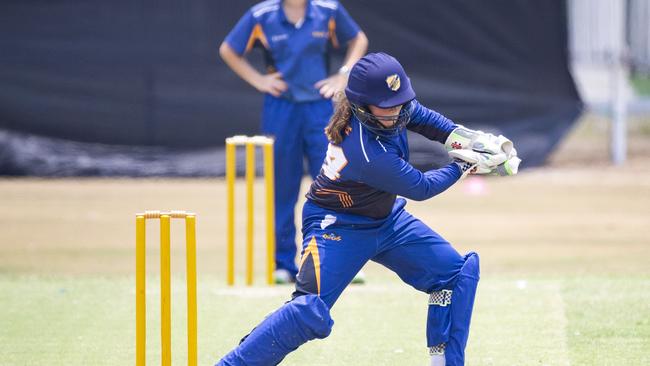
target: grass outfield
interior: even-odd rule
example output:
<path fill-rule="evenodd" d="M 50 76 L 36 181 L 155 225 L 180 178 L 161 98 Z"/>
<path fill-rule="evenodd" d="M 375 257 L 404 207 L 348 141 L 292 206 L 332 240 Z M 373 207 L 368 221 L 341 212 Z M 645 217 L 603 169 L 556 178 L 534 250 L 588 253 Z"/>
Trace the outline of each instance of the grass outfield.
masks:
<path fill-rule="evenodd" d="M 507 179 L 467 180 L 440 196 L 425 202 L 410 202 L 407 208 L 453 243 L 459 251 L 477 250 L 481 256 L 482 274 L 468 349 L 468 365 L 650 365 L 650 356 L 650 160 L 650 136 L 635 134 L 630 140 L 630 158 L 626 166 L 617 169 L 606 164 L 606 142 L 595 134 L 603 125 L 580 125 L 576 132 L 581 138 L 567 140 L 553 157 L 549 168 L 528 171 Z M 216 179 L 196 180 L 171 179 L 161 180 L 101 179 L 60 180 L 0 179 L 0 201 L 5 212 L 0 221 L 0 365 L 126 365 L 134 363 L 134 213 L 146 209 L 183 209 L 197 212 L 199 299 L 199 364 L 211 365 L 259 321 L 288 298 L 292 287 L 225 287 L 224 181 Z M 376 264 L 367 265 L 368 285 L 348 288 L 331 312 L 336 324 L 330 338 L 309 343 L 288 357 L 284 365 L 427 365 L 425 342 L 426 296 L 400 283 L 396 276 Z M 185 364 L 185 327 L 183 225 L 177 221 L 172 227 L 173 313 L 174 364 Z M 148 225 L 148 364 L 159 364 L 159 330 L 157 225 Z M 263 219 L 256 221 L 256 242 L 264 243 Z M 265 263 L 260 244 L 255 263 Z M 245 236 L 241 220 L 236 231 L 240 240 Z M 264 267 L 257 266 L 257 280 L 261 284 Z M 238 186 L 238 200 L 243 203 L 243 186 Z M 261 181 L 255 191 L 262 198 Z M 239 269 L 243 263 L 241 251 L 238 256 Z"/>
<path fill-rule="evenodd" d="M 585 277 L 578 279 L 537 278 L 531 279 L 485 276 L 480 285 L 467 355 L 467 365 L 650 365 L 650 335 L 650 278 L 610 277 Z M 132 365 L 134 358 L 133 278 L 11 276 L 5 275 L 0 278 L 0 304 L 3 329 L 0 333 L 1 354 L 0 360 L 3 365 Z M 311 342 L 289 356 L 283 365 L 426 365 L 424 337 L 427 298 L 394 280 L 371 277 L 371 284 L 349 288 L 331 312 L 336 323 L 332 335 L 323 341 Z M 231 348 L 257 321 L 284 301 L 290 287 L 239 289 L 230 289 L 217 285 L 218 278 L 199 283 L 199 359 L 201 365 L 210 365 Z M 183 282 L 174 281 L 173 364 L 184 364 L 186 353 Z M 157 287 L 151 284 L 149 307 L 148 364 L 158 364 L 160 355 Z"/>

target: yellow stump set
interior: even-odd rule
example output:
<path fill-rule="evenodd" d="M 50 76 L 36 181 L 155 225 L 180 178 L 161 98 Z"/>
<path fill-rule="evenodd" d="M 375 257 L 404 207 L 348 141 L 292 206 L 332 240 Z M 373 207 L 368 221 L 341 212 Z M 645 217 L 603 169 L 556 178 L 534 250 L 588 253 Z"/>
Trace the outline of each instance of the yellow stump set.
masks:
<path fill-rule="evenodd" d="M 274 184 L 273 139 L 265 136 L 234 136 L 226 139 L 226 164 L 227 200 L 227 285 L 234 285 L 234 266 L 235 248 L 234 243 L 235 239 L 234 230 L 235 199 L 236 159 L 236 146 L 246 146 L 246 182 L 247 208 L 246 255 L 246 285 L 253 285 L 253 251 L 254 229 L 254 185 L 256 173 L 255 164 L 255 146 L 262 146 L 264 158 L 264 173 L 266 192 L 266 220 L 267 256 L 267 269 L 266 278 L 269 285 L 274 283 L 273 273 L 275 268 L 275 219 L 274 196 Z"/>
<path fill-rule="evenodd" d="M 160 232 L 161 310 L 161 347 L 162 353 L 161 362 L 162 366 L 171 366 L 171 293 L 170 222 L 172 218 L 184 219 L 186 226 L 186 251 L 187 291 L 188 366 L 197 366 L 197 302 L 196 279 L 196 243 L 195 214 L 182 211 L 161 212 L 157 211 L 148 211 L 136 215 L 136 366 L 144 366 L 146 361 L 146 241 L 146 219 L 160 219 Z"/>
<path fill-rule="evenodd" d="M 197 312 L 196 239 L 195 214 L 182 211 L 147 211 L 136 214 L 136 366 L 144 366 L 146 362 L 146 219 L 160 219 L 160 243 L 161 339 L 161 366 L 171 366 L 171 242 L 170 237 L 171 219 L 185 219 L 186 229 L 187 313 L 188 355 L 188 366 L 196 366 L 198 361 L 197 354 Z M 275 267 L 275 228 L 273 138 L 264 136 L 234 136 L 226 140 L 227 220 L 227 285 L 234 285 L 234 212 L 236 168 L 236 146 L 246 146 L 247 233 L 246 238 L 246 285 L 253 285 L 254 194 L 255 170 L 255 150 L 258 145 L 263 148 L 266 197 L 267 281 L 271 286 L 274 282 L 273 274 Z"/>

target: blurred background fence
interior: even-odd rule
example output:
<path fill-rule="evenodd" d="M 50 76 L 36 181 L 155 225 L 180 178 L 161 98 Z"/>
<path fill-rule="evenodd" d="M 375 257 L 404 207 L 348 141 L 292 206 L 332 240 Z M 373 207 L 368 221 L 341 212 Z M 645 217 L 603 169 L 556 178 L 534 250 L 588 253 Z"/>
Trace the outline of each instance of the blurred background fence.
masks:
<path fill-rule="evenodd" d="M 632 66 L 636 72 L 641 73 L 646 75 L 650 75 L 650 2 L 646 0 L 630 0 L 628 9 L 629 15 L 629 22 L 628 33 Z"/>
<path fill-rule="evenodd" d="M 0 152 L 0 175 L 73 176 L 218 176 L 223 174 L 223 140 L 228 135 L 257 132 L 262 97 L 230 71 L 217 56 L 218 46 L 232 26 L 254 1 L 197 0 L 180 3 L 118 0 L 108 3 L 97 0 L 54 2 L 8 0 L 0 4 Z M 633 82 L 642 85 L 647 78 L 650 47 L 649 0 L 558 0 L 541 2 L 498 0 L 487 3 L 465 0 L 451 2 L 403 0 L 398 8 L 389 0 L 351 0 L 342 2 L 370 38 L 370 51 L 386 51 L 401 59 L 411 77 L 420 101 L 466 125 L 508 135 L 519 144 L 524 168 L 543 165 L 582 111 L 582 98 L 593 111 L 612 116 L 613 156 L 624 162 L 627 113 L 646 113 L 647 102 L 628 81 L 631 72 Z M 413 162 L 424 170 L 444 163 L 447 157 L 436 145 L 412 135 Z M 339 51 L 331 56 L 334 71 L 343 51 Z M 254 52 L 249 58 L 259 67 L 263 58 Z"/>
<path fill-rule="evenodd" d="M 569 19 L 569 42 L 573 73 L 582 97 L 591 111 L 608 117 L 610 121 L 609 132 L 609 144 L 611 160 L 618 166 L 626 161 L 628 146 L 627 138 L 629 116 L 650 115 L 650 27 L 650 0 L 569 0 L 568 5 Z"/>

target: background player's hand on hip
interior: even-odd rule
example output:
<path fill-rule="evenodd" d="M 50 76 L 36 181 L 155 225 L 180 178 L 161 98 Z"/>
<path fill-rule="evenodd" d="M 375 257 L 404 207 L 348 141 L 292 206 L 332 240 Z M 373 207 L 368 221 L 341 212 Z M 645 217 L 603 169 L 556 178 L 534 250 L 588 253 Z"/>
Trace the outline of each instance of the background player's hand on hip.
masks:
<path fill-rule="evenodd" d="M 335 74 L 325 79 L 318 81 L 314 86 L 318 89 L 320 93 L 324 98 L 329 99 L 333 97 L 338 91 L 344 90 L 347 84 L 347 74 Z"/>
<path fill-rule="evenodd" d="M 278 97 L 288 89 L 287 83 L 282 79 L 282 75 L 278 72 L 274 72 L 276 73 L 262 75 L 255 83 L 254 85 L 257 90 L 263 93 L 267 93 L 273 95 L 274 97 Z"/>

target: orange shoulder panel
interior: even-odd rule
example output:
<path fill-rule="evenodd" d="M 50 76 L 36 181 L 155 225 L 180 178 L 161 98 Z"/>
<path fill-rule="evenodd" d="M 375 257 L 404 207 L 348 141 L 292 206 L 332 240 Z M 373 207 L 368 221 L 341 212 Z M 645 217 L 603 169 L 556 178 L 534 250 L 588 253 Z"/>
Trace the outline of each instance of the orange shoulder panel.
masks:
<path fill-rule="evenodd" d="M 267 39 L 264 33 L 260 24 L 259 23 L 254 26 L 246 46 L 245 52 L 249 52 L 252 48 L 257 40 L 259 40 L 266 49 L 269 49 L 269 47 Z"/>

